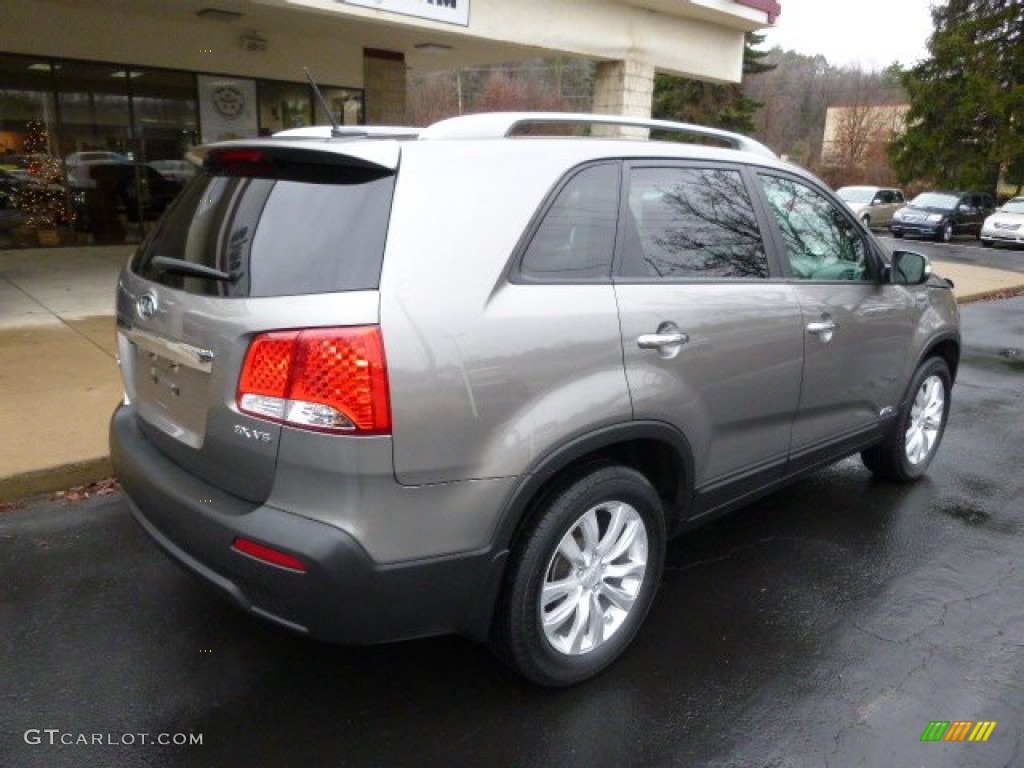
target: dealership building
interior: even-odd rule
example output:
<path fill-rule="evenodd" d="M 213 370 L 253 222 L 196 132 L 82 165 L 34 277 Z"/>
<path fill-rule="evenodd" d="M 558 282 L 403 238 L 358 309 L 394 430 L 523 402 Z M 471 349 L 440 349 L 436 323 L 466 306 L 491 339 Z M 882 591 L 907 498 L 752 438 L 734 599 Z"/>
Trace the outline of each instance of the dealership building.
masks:
<path fill-rule="evenodd" d="M 406 84 L 409 74 L 559 56 L 583 57 L 597 62 L 593 111 L 649 117 L 654 73 L 662 72 L 715 82 L 739 82 L 745 33 L 772 25 L 780 11 L 777 0 L 4 0 L 0 24 L 0 248 L 73 242 L 129 242 L 140 237 L 147 223 L 193 170 L 183 160 L 190 147 L 210 141 L 266 135 L 286 128 L 329 122 L 303 74 L 304 65 L 313 73 L 335 118 L 344 124 L 404 125 Z"/>

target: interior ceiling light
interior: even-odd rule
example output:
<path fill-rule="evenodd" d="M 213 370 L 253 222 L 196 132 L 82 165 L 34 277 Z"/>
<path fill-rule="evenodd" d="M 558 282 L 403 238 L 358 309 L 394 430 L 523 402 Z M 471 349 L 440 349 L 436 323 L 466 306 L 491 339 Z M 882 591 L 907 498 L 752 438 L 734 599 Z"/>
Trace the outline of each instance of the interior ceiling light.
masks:
<path fill-rule="evenodd" d="M 234 21 L 244 15 L 240 12 L 225 10 L 208 7 L 197 12 L 196 15 L 203 19 L 226 22 Z"/>
<path fill-rule="evenodd" d="M 130 78 L 134 79 L 142 76 L 144 74 L 142 72 L 134 71 L 129 71 L 122 70 L 113 72 L 110 76 L 116 78 Z"/>
<path fill-rule="evenodd" d="M 38 71 L 50 71 L 60 69 L 60 64 L 55 65 L 48 63 L 37 62 L 29 65 L 28 68 L 29 70 Z"/>
<path fill-rule="evenodd" d="M 445 44 L 428 42 L 415 45 L 415 49 L 422 52 L 436 54 L 446 53 L 452 50 L 452 46 Z"/>

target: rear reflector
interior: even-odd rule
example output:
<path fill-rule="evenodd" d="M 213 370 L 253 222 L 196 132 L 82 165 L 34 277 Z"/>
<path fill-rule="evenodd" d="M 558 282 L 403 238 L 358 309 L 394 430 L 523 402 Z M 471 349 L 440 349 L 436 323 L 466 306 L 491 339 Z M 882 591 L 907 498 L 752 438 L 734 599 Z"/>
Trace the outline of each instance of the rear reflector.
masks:
<path fill-rule="evenodd" d="M 379 326 L 352 327 L 273 332 L 259 335 L 251 342 L 240 378 L 237 403 L 240 411 L 256 416 L 313 430 L 359 434 L 388 434 L 391 429 L 389 395 L 384 349 Z"/>
<path fill-rule="evenodd" d="M 277 566 L 304 573 L 308 570 L 307 564 L 293 556 L 252 540 L 239 537 L 235 539 L 232 545 L 234 549 L 261 561 Z"/>

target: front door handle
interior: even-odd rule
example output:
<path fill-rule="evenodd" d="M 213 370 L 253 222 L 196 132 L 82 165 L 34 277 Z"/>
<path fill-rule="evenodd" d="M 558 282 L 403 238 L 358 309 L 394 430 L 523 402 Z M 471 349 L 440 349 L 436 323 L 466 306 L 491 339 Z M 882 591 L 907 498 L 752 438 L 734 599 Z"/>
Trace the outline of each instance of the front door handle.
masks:
<path fill-rule="evenodd" d="M 818 335 L 831 332 L 837 329 L 838 325 L 834 321 L 828 320 L 828 321 L 809 323 L 807 326 L 808 333 Z"/>
<path fill-rule="evenodd" d="M 830 316 L 824 315 L 821 322 L 812 322 L 807 324 L 806 329 L 809 334 L 817 335 L 823 343 L 828 343 L 832 338 L 839 326 Z"/>
<path fill-rule="evenodd" d="M 664 333 L 646 334 L 638 336 L 637 341 L 638 347 L 642 349 L 660 349 L 675 345 L 681 345 L 686 343 L 690 340 L 687 334 L 680 332 Z"/>
<path fill-rule="evenodd" d="M 682 346 L 689 342 L 689 336 L 681 331 L 674 323 L 664 322 L 659 325 L 656 333 L 639 335 L 636 340 L 639 348 L 647 350 L 656 350 L 660 358 L 667 360 L 675 358 L 679 353 Z"/>

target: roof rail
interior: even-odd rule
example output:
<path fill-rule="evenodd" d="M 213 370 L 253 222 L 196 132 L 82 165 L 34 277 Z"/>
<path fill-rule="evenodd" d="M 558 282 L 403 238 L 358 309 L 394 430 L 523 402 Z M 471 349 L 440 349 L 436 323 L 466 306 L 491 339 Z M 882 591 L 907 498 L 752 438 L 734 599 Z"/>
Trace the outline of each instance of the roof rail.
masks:
<path fill-rule="evenodd" d="M 415 138 L 422 132 L 421 128 L 398 126 L 380 126 L 350 125 L 339 127 L 332 132 L 332 126 L 309 126 L 284 130 L 273 133 L 273 138 L 302 138 L 309 139 L 322 138 L 326 139 L 335 138 Z"/>
<path fill-rule="evenodd" d="M 442 120 L 420 131 L 419 139 L 469 139 L 502 138 L 510 136 L 516 128 L 526 125 L 553 124 L 582 124 L 627 126 L 679 133 L 719 140 L 736 149 L 777 158 L 775 153 L 762 143 L 738 133 L 692 124 L 624 116 L 600 114 L 544 112 L 496 112 L 467 115 Z"/>

